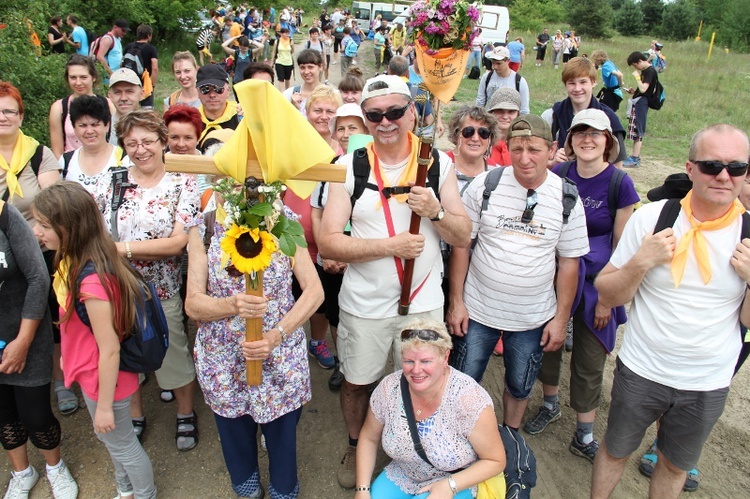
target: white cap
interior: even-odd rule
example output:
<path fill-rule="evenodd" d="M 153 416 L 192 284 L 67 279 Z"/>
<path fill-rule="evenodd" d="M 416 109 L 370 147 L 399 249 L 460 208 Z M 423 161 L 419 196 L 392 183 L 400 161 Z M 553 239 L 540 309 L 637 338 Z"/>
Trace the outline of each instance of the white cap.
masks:
<path fill-rule="evenodd" d="M 612 130 L 610 121 L 608 116 L 604 111 L 597 109 L 589 108 L 580 111 L 575 115 L 569 128 L 565 143 L 565 154 L 572 159 L 576 157 L 571 143 L 572 137 L 571 131 L 576 127 L 587 126 L 596 130 L 606 131 L 612 136 Z M 612 146 L 609 152 L 607 160 L 611 163 L 615 161 L 619 155 L 619 142 L 613 137 Z"/>
<path fill-rule="evenodd" d="M 361 97 L 361 104 L 370 98 L 386 95 L 402 95 L 411 100 L 412 96 L 409 88 L 405 81 L 399 76 L 393 75 L 382 75 L 368 79 L 364 86 Z"/>
<path fill-rule="evenodd" d="M 124 82 L 138 86 L 142 86 L 142 82 L 136 73 L 132 70 L 128 68 L 119 68 L 112 73 L 109 78 L 109 86 L 110 88 L 117 83 Z"/>
<path fill-rule="evenodd" d="M 332 135 L 335 132 L 337 124 L 337 119 L 341 117 L 359 117 L 362 121 L 363 125 L 365 124 L 365 120 L 360 106 L 358 104 L 350 103 L 346 103 L 341 106 L 337 109 L 336 114 L 334 118 L 330 123 L 331 131 Z"/>
<path fill-rule="evenodd" d="M 496 46 L 492 51 L 487 53 L 486 56 L 488 59 L 495 60 L 499 60 L 510 59 L 510 53 L 506 46 Z"/>

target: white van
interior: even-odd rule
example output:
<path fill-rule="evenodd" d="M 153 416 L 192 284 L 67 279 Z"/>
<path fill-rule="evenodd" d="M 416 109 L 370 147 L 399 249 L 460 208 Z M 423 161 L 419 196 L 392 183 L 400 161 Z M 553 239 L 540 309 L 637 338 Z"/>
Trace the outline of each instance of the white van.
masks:
<path fill-rule="evenodd" d="M 506 7 L 491 5 L 484 5 L 481 7 L 482 15 L 478 24 L 482 31 L 481 36 L 484 42 L 493 44 L 497 42 L 504 44 L 508 42 L 509 24 L 509 13 Z M 406 22 L 410 15 L 410 9 L 407 9 L 396 17 L 389 25 L 391 29 L 395 28 L 396 23 L 400 23 L 406 28 Z"/>
<path fill-rule="evenodd" d="M 351 13 L 360 28 L 365 34 L 369 33 L 371 21 L 379 15 L 384 19 L 390 22 L 409 8 L 409 4 L 403 4 L 387 2 L 372 2 L 354 1 L 351 9 Z"/>

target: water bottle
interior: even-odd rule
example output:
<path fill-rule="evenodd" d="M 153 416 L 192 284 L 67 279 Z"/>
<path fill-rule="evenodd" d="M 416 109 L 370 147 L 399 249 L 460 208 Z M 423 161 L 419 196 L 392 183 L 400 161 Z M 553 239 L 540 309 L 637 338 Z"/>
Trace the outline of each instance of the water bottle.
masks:
<path fill-rule="evenodd" d="M 0 341 L 0 363 L 2 363 L 2 359 L 4 348 L 5 348 L 7 344 L 5 341 L 1 340 Z"/>

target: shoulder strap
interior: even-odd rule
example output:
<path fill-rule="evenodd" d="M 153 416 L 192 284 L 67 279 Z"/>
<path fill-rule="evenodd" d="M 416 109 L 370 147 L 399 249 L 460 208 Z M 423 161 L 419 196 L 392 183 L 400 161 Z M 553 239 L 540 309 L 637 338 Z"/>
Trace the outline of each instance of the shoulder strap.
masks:
<path fill-rule="evenodd" d="M 409 428 L 409 432 L 415 448 L 415 450 L 422 459 L 431 466 L 434 467 L 433 463 L 428 458 L 421 443 L 416 425 L 409 387 L 406 377 L 402 373 L 400 384 L 403 404 Z"/>
<path fill-rule="evenodd" d="M 750 213 L 746 212 L 742 214 L 742 219 L 741 240 L 743 240 L 746 238 L 750 238 Z"/>
<path fill-rule="evenodd" d="M 440 161 L 439 152 L 437 148 L 433 148 L 432 152 L 432 156 L 433 160 L 431 165 L 427 173 L 427 186 L 431 187 L 435 194 L 438 200 L 440 200 L 440 187 L 439 183 L 440 179 Z"/>
<path fill-rule="evenodd" d="M 562 178 L 567 178 L 571 165 L 572 167 L 573 161 L 568 161 L 561 163 L 559 166 L 558 176 Z"/>
<path fill-rule="evenodd" d="M 90 320 L 84 303 L 79 298 L 74 305 L 75 310 L 78 317 L 82 323 L 92 330 Z M 88 261 L 83 267 L 76 280 L 76 285 L 79 289 L 83 280 L 83 279 L 96 272 L 94 265 L 92 261 Z"/>
<path fill-rule="evenodd" d="M 575 205 L 578 198 L 578 192 L 576 184 L 568 178 L 562 178 L 562 188 L 563 196 L 562 200 L 563 210 L 562 212 L 563 216 L 563 224 L 567 224 L 571 213 Z"/>
<path fill-rule="evenodd" d="M 61 129 L 62 130 L 63 146 L 64 148 L 65 141 L 66 139 L 65 124 L 68 114 L 69 95 L 61 99 L 62 110 L 61 119 L 62 126 Z"/>
<path fill-rule="evenodd" d="M 501 166 L 490 170 L 485 178 L 485 188 L 483 192 L 483 197 L 478 219 L 481 220 L 483 212 L 487 210 L 489 201 L 491 194 L 497 187 L 506 167 Z"/>
<path fill-rule="evenodd" d="M 662 209 L 655 225 L 653 233 L 655 234 L 669 227 L 673 226 L 679 215 L 681 208 L 680 199 L 668 199 Z M 743 218 L 743 226 L 745 221 Z"/>
<path fill-rule="evenodd" d="M 8 210 L 5 209 L 5 200 L 0 200 L 0 228 L 3 232 L 7 232 L 9 224 L 9 219 Z"/>
<path fill-rule="evenodd" d="M 64 163 L 62 174 L 63 181 L 67 178 L 67 174 L 69 170 L 69 167 L 71 159 L 75 152 L 75 150 L 70 151 L 66 152 L 62 155 Z"/>
<path fill-rule="evenodd" d="M 174 106 L 177 102 L 178 97 L 181 91 L 182 90 L 178 90 L 170 94 L 169 101 L 169 105 L 170 107 Z"/>
<path fill-rule="evenodd" d="M 115 242 L 119 241 L 119 238 L 117 222 L 117 213 L 124 200 L 125 194 L 128 188 L 135 187 L 137 185 L 128 183 L 128 172 L 127 168 L 116 168 L 111 170 L 112 172 L 112 195 L 111 202 L 110 225 L 110 230 L 112 238 Z"/>
<path fill-rule="evenodd" d="M 309 40 L 306 41 L 306 45 L 305 47 L 306 49 L 310 49 L 311 43 L 311 41 Z"/>
<path fill-rule="evenodd" d="M 30 161 L 30 164 L 35 175 L 38 176 L 40 170 L 44 152 L 44 146 L 40 143 Z"/>
<path fill-rule="evenodd" d="M 557 121 L 557 117 L 553 110 L 552 119 L 551 131 L 554 142 L 559 142 L 558 137 L 557 137 L 559 130 L 559 125 Z"/>
<path fill-rule="evenodd" d="M 354 186 L 353 192 L 351 198 L 352 210 L 356 202 L 361 196 L 366 188 L 378 190 L 374 184 L 368 183 L 370 171 L 370 166 L 366 150 L 365 148 L 360 148 L 355 151 L 353 155 L 353 164 Z"/>
<path fill-rule="evenodd" d="M 614 223 L 619 205 L 620 189 L 623 180 L 626 175 L 625 171 L 615 168 L 612 176 L 611 176 L 608 188 L 608 204 L 610 217 Z"/>
<path fill-rule="evenodd" d="M 521 76 L 517 71 L 515 74 L 515 86 L 516 90 L 520 93 L 520 88 Z"/>
<path fill-rule="evenodd" d="M 494 70 L 488 73 L 484 84 L 485 105 L 485 108 L 488 103 L 488 87 L 491 79 L 494 73 Z"/>

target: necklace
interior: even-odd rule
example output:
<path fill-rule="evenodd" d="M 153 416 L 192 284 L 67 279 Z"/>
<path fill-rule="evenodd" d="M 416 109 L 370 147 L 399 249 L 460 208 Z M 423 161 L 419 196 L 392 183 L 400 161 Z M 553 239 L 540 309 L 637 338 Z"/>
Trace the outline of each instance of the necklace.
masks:
<path fill-rule="evenodd" d="M 441 384 L 439 388 L 433 395 L 427 403 L 422 406 L 422 409 L 417 409 L 415 412 L 416 419 L 419 419 L 420 415 L 422 414 L 423 410 L 428 408 L 436 398 L 438 394 L 442 393 L 446 378 L 443 372 L 443 379 Z"/>

